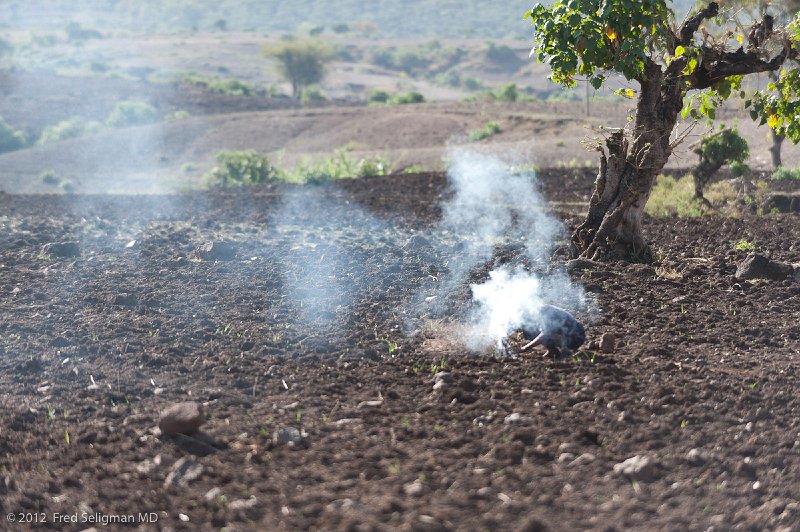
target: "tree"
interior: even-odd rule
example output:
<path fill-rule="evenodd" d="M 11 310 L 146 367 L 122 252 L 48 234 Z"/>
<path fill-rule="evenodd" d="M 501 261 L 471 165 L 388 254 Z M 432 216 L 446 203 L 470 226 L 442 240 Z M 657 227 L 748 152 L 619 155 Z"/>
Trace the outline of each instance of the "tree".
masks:
<path fill-rule="evenodd" d="M 602 87 L 610 73 L 619 73 L 639 88 L 623 89 L 623 94 L 637 98 L 635 115 L 631 125 L 613 131 L 604 142 L 597 145 L 600 156 L 599 172 L 586 218 L 571 236 L 577 255 L 597 260 L 618 257 L 639 260 L 653 260 L 653 255 L 642 234 L 642 215 L 657 177 L 683 135 L 672 137 L 679 116 L 714 119 L 716 107 L 734 94 L 744 96 L 740 86 L 744 75 L 781 70 L 775 93 L 755 93 L 747 104 L 754 116 L 795 142 L 800 141 L 800 68 L 797 68 L 800 16 L 786 27 L 775 27 L 769 15 L 752 26 L 746 35 L 721 11 L 718 3 L 711 2 L 678 25 L 666 0 L 556 0 L 551 8 L 538 3 L 527 15 L 534 28 L 533 54 L 551 67 L 550 80 L 568 87 L 576 86 L 576 78 L 583 77 L 596 89 Z M 731 32 L 718 40 L 711 37 L 703 25 L 717 20 Z"/>
<path fill-rule="evenodd" d="M 278 69 L 282 76 L 292 84 L 292 96 L 299 100 L 305 87 L 322 82 L 328 63 L 333 60 L 334 55 L 330 48 L 324 44 L 316 41 L 307 41 L 301 42 L 291 41 L 265 47 L 263 51 L 267 57 L 274 59 L 278 62 Z"/>
<path fill-rule="evenodd" d="M 780 24 L 789 23 L 794 16 L 800 11 L 800 0 L 734 0 L 734 3 L 741 5 L 746 15 L 753 21 L 757 21 L 763 16 L 767 9 L 772 11 L 775 19 Z M 785 135 L 774 130 L 771 131 L 772 140 L 772 144 L 769 149 L 774 170 L 782 166 L 782 146 L 785 139 Z M 774 71 L 769 73 L 770 82 L 775 83 L 778 79 L 778 74 Z"/>
<path fill-rule="evenodd" d="M 695 198 L 710 206 L 704 195 L 705 188 L 715 174 L 725 165 L 729 165 L 734 175 L 739 178 L 750 170 L 746 163 L 749 156 L 749 147 L 747 141 L 741 137 L 735 128 L 724 128 L 716 133 L 707 135 L 702 139 L 695 151 L 699 157 L 699 162 L 692 172 L 695 185 Z"/>

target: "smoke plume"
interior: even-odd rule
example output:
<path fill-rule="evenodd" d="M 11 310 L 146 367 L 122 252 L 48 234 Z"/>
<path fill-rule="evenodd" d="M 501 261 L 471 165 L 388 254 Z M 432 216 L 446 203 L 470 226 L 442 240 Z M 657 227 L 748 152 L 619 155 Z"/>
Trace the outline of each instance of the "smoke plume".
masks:
<path fill-rule="evenodd" d="M 587 297 L 582 287 L 573 283 L 565 272 L 551 268 L 550 258 L 559 241 L 566 236 L 565 227 L 549 213 L 546 202 L 538 190 L 535 173 L 493 156 L 466 151 L 453 151 L 449 157 L 448 178 L 452 195 L 443 206 L 442 233 L 460 242 L 448 261 L 449 273 L 440 280 L 436 295 L 427 297 L 433 308 L 469 282 L 471 290 L 471 308 L 466 314 L 467 326 L 461 339 L 470 350 L 479 351 L 500 345 L 515 330 L 539 320 L 541 305 L 552 304 L 573 312 L 582 312 L 588 309 Z M 510 250 L 511 257 L 500 257 L 508 262 L 498 264 L 497 251 Z M 477 276 L 480 280 L 470 283 Z"/>

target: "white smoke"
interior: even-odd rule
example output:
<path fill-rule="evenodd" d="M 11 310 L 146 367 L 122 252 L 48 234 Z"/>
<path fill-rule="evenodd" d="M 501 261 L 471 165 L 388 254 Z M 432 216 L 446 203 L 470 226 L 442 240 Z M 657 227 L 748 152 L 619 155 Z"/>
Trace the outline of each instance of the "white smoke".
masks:
<path fill-rule="evenodd" d="M 448 176 L 452 196 L 443 206 L 442 230 L 463 242 L 451 259 L 449 275 L 440 283 L 438 296 L 446 295 L 462 286 L 475 271 L 493 259 L 497 248 L 518 250 L 517 263 L 494 266 L 485 281 L 471 284 L 473 308 L 467 315 L 468 325 L 461 339 L 470 350 L 479 351 L 498 346 L 514 331 L 526 325 L 533 327 L 539 318 L 542 305 L 549 304 L 559 306 L 573 313 L 586 311 L 589 305 L 582 286 L 574 284 L 564 272 L 551 267 L 550 259 L 560 240 L 566 236 L 565 226 L 548 212 L 547 203 L 539 192 L 535 172 L 515 170 L 514 165 L 497 157 L 466 151 L 453 151 L 449 157 Z"/>

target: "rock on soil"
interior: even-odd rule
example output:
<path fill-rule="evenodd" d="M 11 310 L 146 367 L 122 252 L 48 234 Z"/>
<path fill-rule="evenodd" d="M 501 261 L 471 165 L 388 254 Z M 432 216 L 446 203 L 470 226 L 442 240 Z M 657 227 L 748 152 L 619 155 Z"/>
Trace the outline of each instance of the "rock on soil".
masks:
<path fill-rule="evenodd" d="M 307 435 L 305 432 L 293 427 L 286 427 L 277 430 L 273 436 L 273 443 L 277 445 L 285 445 L 290 448 L 299 449 L 307 447 Z"/>
<path fill-rule="evenodd" d="M 53 258 L 69 258 L 78 257 L 80 254 L 80 243 L 71 241 L 69 242 L 51 243 L 43 245 L 41 252 L 41 254 Z"/>
<path fill-rule="evenodd" d="M 771 213 L 775 212 L 782 213 L 795 213 L 800 212 L 800 194 L 795 193 L 793 194 L 779 192 L 768 194 L 762 204 L 762 208 L 765 213 Z"/>
<path fill-rule="evenodd" d="M 197 247 L 194 251 L 194 255 L 200 259 L 207 260 L 229 261 L 235 259 L 236 255 L 236 248 L 232 243 L 221 241 L 214 241 L 205 243 Z"/>
<path fill-rule="evenodd" d="M 203 472 L 204 468 L 202 464 L 198 462 L 194 456 L 186 456 L 177 461 L 172 468 L 164 483 L 164 487 L 185 487 L 191 482 L 199 478 Z"/>
<path fill-rule="evenodd" d="M 602 335 L 599 344 L 599 349 L 604 353 L 613 353 L 615 349 L 616 339 L 615 335 L 612 333 L 606 333 Z"/>
<path fill-rule="evenodd" d="M 773 261 L 767 257 L 763 255 L 755 253 L 750 253 L 745 260 L 738 264 L 736 274 L 736 278 L 741 280 L 752 279 L 768 279 L 778 281 L 782 281 L 794 276 L 794 267 L 790 264 Z"/>
<path fill-rule="evenodd" d="M 645 482 L 651 481 L 656 478 L 658 464 L 654 460 L 647 456 L 636 455 L 622 462 L 615 465 L 613 469 L 615 473 L 623 475 L 633 480 Z"/>
<path fill-rule="evenodd" d="M 202 405 L 196 402 L 184 402 L 173 404 L 162 412 L 158 425 L 163 434 L 190 434 L 196 432 L 205 421 Z"/>

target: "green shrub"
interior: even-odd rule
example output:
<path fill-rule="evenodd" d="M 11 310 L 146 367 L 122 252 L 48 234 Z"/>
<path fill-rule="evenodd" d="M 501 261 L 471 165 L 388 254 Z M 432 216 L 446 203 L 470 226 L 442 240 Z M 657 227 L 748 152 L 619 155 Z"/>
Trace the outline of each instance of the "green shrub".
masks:
<path fill-rule="evenodd" d="M 280 173 L 270 162 L 268 158 L 251 150 L 243 151 L 220 152 L 215 156 L 219 166 L 214 168 L 207 177 L 211 187 L 223 187 L 262 184 L 279 181 L 281 177 Z"/>
<path fill-rule="evenodd" d="M 736 128 L 724 128 L 720 131 L 704 137 L 695 151 L 699 157 L 699 163 L 693 170 L 696 197 L 703 200 L 705 187 L 719 170 L 725 165 L 729 165 L 736 176 L 746 175 L 750 170 L 746 163 L 749 156 L 749 147 L 747 141 L 741 137 Z"/>
<path fill-rule="evenodd" d="M 516 102 L 519 98 L 519 94 L 516 83 L 508 83 L 495 90 L 493 93 L 494 97 L 497 101 L 506 102 Z"/>
<path fill-rule="evenodd" d="M 309 184 L 320 184 L 332 181 L 337 179 L 387 175 L 391 172 L 391 164 L 383 158 L 369 158 L 355 159 L 348 156 L 348 149 L 343 148 L 336 151 L 334 156 L 315 162 L 309 159 L 302 162 L 295 170 L 292 177 L 297 181 Z"/>
<path fill-rule="evenodd" d="M 115 127 L 124 127 L 151 123 L 156 121 L 158 114 L 156 109 L 148 103 L 138 100 L 125 100 L 117 103 L 108 118 L 106 123 L 110 126 Z"/>
<path fill-rule="evenodd" d="M 181 81 L 186 84 L 194 85 L 213 92 L 235 96 L 253 96 L 258 92 L 253 86 L 243 81 L 236 79 L 210 79 L 198 76 L 186 76 Z"/>
<path fill-rule="evenodd" d="M 385 104 L 389 102 L 392 96 L 386 91 L 382 90 L 373 90 L 368 93 L 367 100 L 369 104 Z"/>
<path fill-rule="evenodd" d="M 301 104 L 307 104 L 317 102 L 321 102 L 326 101 L 326 97 L 320 87 L 316 86 L 311 86 L 305 88 L 302 93 L 301 100 Z"/>
<path fill-rule="evenodd" d="M 165 116 L 165 120 L 170 121 L 178 121 L 187 119 L 191 116 L 189 112 L 185 110 L 179 110 L 168 114 Z"/>
<path fill-rule="evenodd" d="M 390 103 L 401 105 L 410 104 L 425 103 L 425 98 L 421 93 L 414 91 L 408 93 L 396 96 L 390 100 Z"/>
<path fill-rule="evenodd" d="M 771 177 L 772 180 L 800 180 L 800 167 L 794 168 L 778 167 L 773 173 Z"/>
<path fill-rule="evenodd" d="M 516 52 L 507 46 L 503 45 L 498 46 L 493 43 L 489 43 L 486 52 L 486 57 L 488 61 L 497 65 L 509 68 L 517 68 L 524 63 L 517 54 Z"/>
<path fill-rule="evenodd" d="M 462 79 L 462 84 L 465 89 L 471 91 L 476 91 L 481 89 L 482 85 L 480 81 L 472 77 L 466 77 Z"/>
<path fill-rule="evenodd" d="M 46 185 L 55 186 L 59 184 L 59 180 L 55 173 L 51 168 L 42 172 L 39 176 L 41 181 Z"/>
<path fill-rule="evenodd" d="M 483 128 L 475 130 L 471 130 L 468 135 L 469 140 L 473 142 L 479 141 L 490 137 L 501 132 L 501 128 L 498 122 L 491 121 L 486 123 Z"/>
<path fill-rule="evenodd" d="M 96 133 L 101 127 L 100 123 L 92 121 L 88 121 L 78 116 L 51 126 L 47 126 L 42 133 L 37 144 L 44 144 L 79 137 L 87 134 Z"/>
<path fill-rule="evenodd" d="M 0 116 L 0 153 L 3 153 L 20 149 L 27 145 L 27 139 L 25 135 L 22 131 L 14 129 L 13 127 L 6 123 L 4 119 Z"/>

